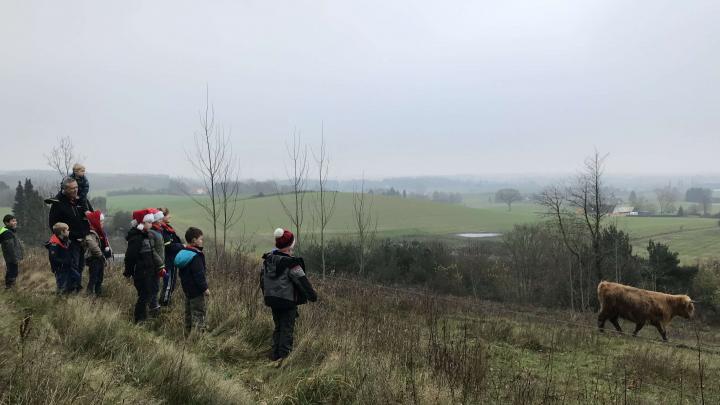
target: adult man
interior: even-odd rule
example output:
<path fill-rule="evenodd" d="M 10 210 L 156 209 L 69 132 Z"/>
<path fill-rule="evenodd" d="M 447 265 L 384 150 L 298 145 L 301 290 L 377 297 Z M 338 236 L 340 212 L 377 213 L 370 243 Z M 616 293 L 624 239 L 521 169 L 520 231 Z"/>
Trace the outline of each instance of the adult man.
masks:
<path fill-rule="evenodd" d="M 82 290 L 82 273 L 84 266 L 84 257 L 85 253 L 82 244 L 83 239 L 90 233 L 90 226 L 85 214 L 89 210 L 84 201 L 78 198 L 78 185 L 76 180 L 70 177 L 65 177 L 62 182 L 62 188 L 55 198 L 46 199 L 45 202 L 51 204 L 48 223 L 51 230 L 56 223 L 64 223 L 68 225 L 70 229 L 70 239 L 71 268 L 80 275 L 76 285 L 71 288 L 77 291 Z"/>

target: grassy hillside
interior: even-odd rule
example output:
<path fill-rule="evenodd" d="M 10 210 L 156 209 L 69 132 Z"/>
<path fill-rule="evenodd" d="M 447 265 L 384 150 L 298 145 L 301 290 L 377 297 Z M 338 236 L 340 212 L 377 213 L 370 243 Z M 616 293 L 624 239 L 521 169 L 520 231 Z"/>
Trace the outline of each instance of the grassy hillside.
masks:
<path fill-rule="evenodd" d="M 507 232 L 516 224 L 537 222 L 543 220 L 540 207 L 534 204 L 524 203 L 515 204 L 510 212 L 504 204 L 489 203 L 487 195 L 479 194 L 465 199 L 466 206 L 443 204 L 420 200 L 375 196 L 373 208 L 378 220 L 378 230 L 381 236 L 394 237 L 444 237 L 463 232 Z M 716 219 L 691 217 L 622 217 L 610 218 L 609 222 L 630 233 L 636 251 L 643 255 L 649 239 L 669 243 L 672 249 L 679 251 L 681 260 L 686 263 L 692 263 L 699 258 L 720 256 L 720 229 Z M 233 236 L 237 237 L 244 233 L 254 243 L 259 246 L 269 243 L 269 235 L 276 226 L 288 226 L 288 221 L 277 197 L 243 199 L 244 217 L 233 231 Z M 107 202 L 111 211 L 128 210 L 151 206 L 167 206 L 171 208 L 175 224 L 181 230 L 192 224 L 210 229 L 200 209 L 186 196 L 145 195 L 112 197 Z M 338 193 L 336 212 L 329 225 L 328 232 L 336 236 L 343 236 L 353 231 L 352 195 L 348 193 Z M 313 220 L 308 207 L 305 222 L 305 230 L 313 230 Z M 316 195 L 311 193 L 306 196 L 307 206 Z"/>
<path fill-rule="evenodd" d="M 600 334 L 594 329 L 594 315 L 511 307 L 493 303 L 428 296 L 343 280 L 316 281 L 321 301 L 301 308 L 294 351 L 281 368 L 270 367 L 263 354 L 270 342 L 272 323 L 267 309 L 262 305 L 251 276 L 210 273 L 209 333 L 182 338 L 182 309 L 178 302 L 157 319 L 138 327 L 130 322 L 134 291 L 114 267 L 107 272 L 106 296 L 97 300 L 79 296 L 61 298 L 53 296 L 53 281 L 42 256 L 31 256 L 23 265 L 18 290 L 0 294 L 0 404 L 189 403 L 193 404 L 426 403 L 571 403 L 634 403 L 638 404 L 720 402 L 720 354 L 720 331 L 699 326 L 700 347 L 694 337 L 695 323 L 675 320 L 670 329 L 671 344 L 657 343 L 657 331 L 646 327 L 637 339 L 611 333 Z"/>

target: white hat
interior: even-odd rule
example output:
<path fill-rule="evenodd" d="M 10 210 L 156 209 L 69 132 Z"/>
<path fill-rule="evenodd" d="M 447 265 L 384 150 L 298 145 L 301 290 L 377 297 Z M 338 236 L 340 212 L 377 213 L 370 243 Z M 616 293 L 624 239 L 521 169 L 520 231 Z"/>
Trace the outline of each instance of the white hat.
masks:
<path fill-rule="evenodd" d="M 162 211 L 158 210 L 155 214 L 154 212 L 154 218 L 153 222 L 157 222 L 161 221 L 164 217 L 164 215 Z"/>

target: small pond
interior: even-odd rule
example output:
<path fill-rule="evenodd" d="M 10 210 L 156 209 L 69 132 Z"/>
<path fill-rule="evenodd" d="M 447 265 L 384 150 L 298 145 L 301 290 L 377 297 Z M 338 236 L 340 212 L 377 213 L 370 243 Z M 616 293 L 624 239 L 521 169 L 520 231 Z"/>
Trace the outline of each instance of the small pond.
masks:
<path fill-rule="evenodd" d="M 476 233 L 463 233 L 457 234 L 457 236 L 465 238 L 491 238 L 501 236 L 503 235 L 499 233 L 482 232 L 478 232 Z"/>

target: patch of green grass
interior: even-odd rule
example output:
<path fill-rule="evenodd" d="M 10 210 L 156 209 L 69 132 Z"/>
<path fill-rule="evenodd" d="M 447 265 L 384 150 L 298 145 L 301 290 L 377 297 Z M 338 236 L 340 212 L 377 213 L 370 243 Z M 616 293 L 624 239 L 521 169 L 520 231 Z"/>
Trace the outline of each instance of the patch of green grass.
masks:
<path fill-rule="evenodd" d="M 487 195 L 477 195 L 464 203 L 469 206 L 436 203 L 431 201 L 380 196 L 373 197 L 373 210 L 378 222 L 378 232 L 380 237 L 411 237 L 426 238 L 431 237 L 454 238 L 454 234 L 465 232 L 509 232 L 515 225 L 543 221 L 542 208 L 535 204 L 524 202 L 514 204 L 510 212 L 504 204 L 487 203 Z M 611 217 L 606 223 L 613 223 L 630 234 L 636 251 L 643 255 L 649 239 L 669 243 L 672 249 L 680 252 L 680 258 L 685 263 L 690 263 L 699 258 L 720 256 L 720 229 L 716 219 L 692 217 Z M 273 229 L 280 226 L 289 227 L 289 222 L 277 196 L 241 199 L 244 212 L 242 219 L 231 231 L 231 238 L 237 239 L 243 236 L 252 244 L 260 248 L 272 244 L 271 234 Z M 209 223 L 202 211 L 188 196 L 142 195 L 110 197 L 107 203 L 111 211 L 123 210 L 128 211 L 144 207 L 167 206 L 171 209 L 174 224 L 182 232 L 190 225 L 202 227 L 209 234 Z M 339 192 L 335 214 L 328 225 L 327 232 L 331 237 L 346 237 L 354 232 L 352 194 Z M 303 227 L 305 233 L 312 233 L 316 228 L 311 215 L 311 204 L 316 195 L 309 192 L 306 196 L 306 215 Z M 286 202 L 290 203 L 290 196 L 283 196 Z"/>

